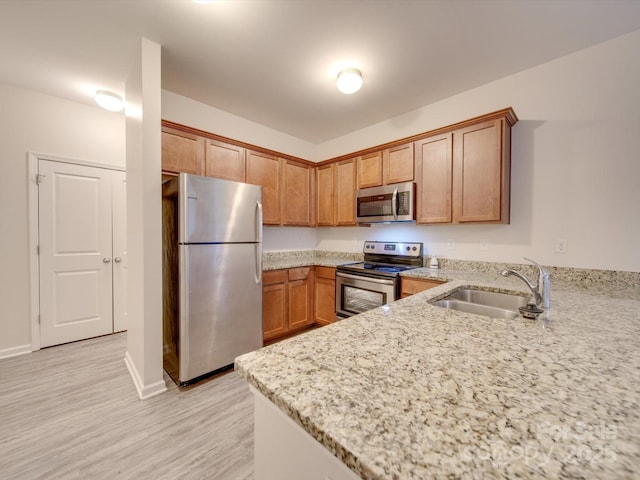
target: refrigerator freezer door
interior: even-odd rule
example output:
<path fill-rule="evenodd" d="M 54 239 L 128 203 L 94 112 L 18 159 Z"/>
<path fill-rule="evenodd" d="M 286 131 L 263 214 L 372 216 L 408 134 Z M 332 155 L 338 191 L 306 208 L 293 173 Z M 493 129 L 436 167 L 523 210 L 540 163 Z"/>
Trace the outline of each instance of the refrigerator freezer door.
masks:
<path fill-rule="evenodd" d="M 231 364 L 237 356 L 262 347 L 263 343 L 262 320 L 262 284 L 258 260 L 262 254 L 262 244 L 218 244 L 180 245 L 180 260 L 183 266 L 180 273 L 181 292 L 180 315 L 179 382 L 183 383 Z"/>
<path fill-rule="evenodd" d="M 179 243 L 238 243 L 261 242 L 262 223 L 261 218 L 262 187 L 254 185 L 187 174 L 179 174 L 179 207 L 180 211 L 179 236 Z"/>

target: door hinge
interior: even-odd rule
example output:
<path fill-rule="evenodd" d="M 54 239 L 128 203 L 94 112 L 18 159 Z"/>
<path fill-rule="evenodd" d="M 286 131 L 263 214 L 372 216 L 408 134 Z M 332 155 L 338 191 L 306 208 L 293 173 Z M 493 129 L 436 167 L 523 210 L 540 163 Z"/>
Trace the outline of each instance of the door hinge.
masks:
<path fill-rule="evenodd" d="M 41 322 L 41 317 L 39 313 L 38 315 L 38 323 L 40 326 Z"/>
<path fill-rule="evenodd" d="M 46 176 L 47 175 L 41 174 L 36 174 L 36 184 L 39 185 L 41 184 L 43 180 Z"/>
<path fill-rule="evenodd" d="M 40 248 L 38 244 L 36 247 L 37 255 L 41 254 L 40 253 Z"/>

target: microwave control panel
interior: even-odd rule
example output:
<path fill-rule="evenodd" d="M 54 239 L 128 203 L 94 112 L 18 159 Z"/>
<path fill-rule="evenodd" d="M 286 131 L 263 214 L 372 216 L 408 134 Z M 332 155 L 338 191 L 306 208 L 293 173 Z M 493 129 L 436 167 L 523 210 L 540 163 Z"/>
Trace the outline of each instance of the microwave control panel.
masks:
<path fill-rule="evenodd" d="M 398 192 L 397 197 L 397 210 L 398 208 L 397 215 L 409 215 L 411 212 L 410 207 L 411 209 L 410 200 L 410 192 L 406 191 Z"/>

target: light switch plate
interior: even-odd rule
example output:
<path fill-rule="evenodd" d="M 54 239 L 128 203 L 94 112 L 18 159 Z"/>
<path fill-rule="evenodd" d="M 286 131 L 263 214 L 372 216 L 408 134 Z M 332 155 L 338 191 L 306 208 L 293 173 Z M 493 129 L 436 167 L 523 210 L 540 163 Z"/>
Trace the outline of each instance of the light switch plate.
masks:
<path fill-rule="evenodd" d="M 447 249 L 451 250 L 455 250 L 456 247 L 455 240 L 451 239 L 447 241 Z"/>

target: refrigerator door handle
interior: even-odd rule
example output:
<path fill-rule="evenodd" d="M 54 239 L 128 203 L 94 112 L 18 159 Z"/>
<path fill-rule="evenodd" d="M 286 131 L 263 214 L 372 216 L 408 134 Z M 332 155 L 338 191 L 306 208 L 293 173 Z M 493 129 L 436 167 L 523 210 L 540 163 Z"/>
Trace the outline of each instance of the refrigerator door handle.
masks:
<path fill-rule="evenodd" d="M 254 277 L 255 283 L 258 284 L 261 282 L 262 271 L 263 267 L 262 256 L 262 244 L 256 242 L 255 247 L 256 263 L 256 269 Z"/>
<path fill-rule="evenodd" d="M 257 237 L 256 241 L 262 244 L 263 238 L 262 239 L 263 234 L 262 232 L 263 228 L 263 207 L 260 201 L 256 201 L 256 212 L 255 217 Z"/>
<path fill-rule="evenodd" d="M 260 201 L 256 201 L 256 216 L 255 214 L 256 222 L 257 242 L 255 246 L 256 262 L 256 270 L 254 278 L 256 283 L 259 284 L 261 281 L 263 265 L 262 258 L 263 225 L 263 209 L 262 205 Z"/>

